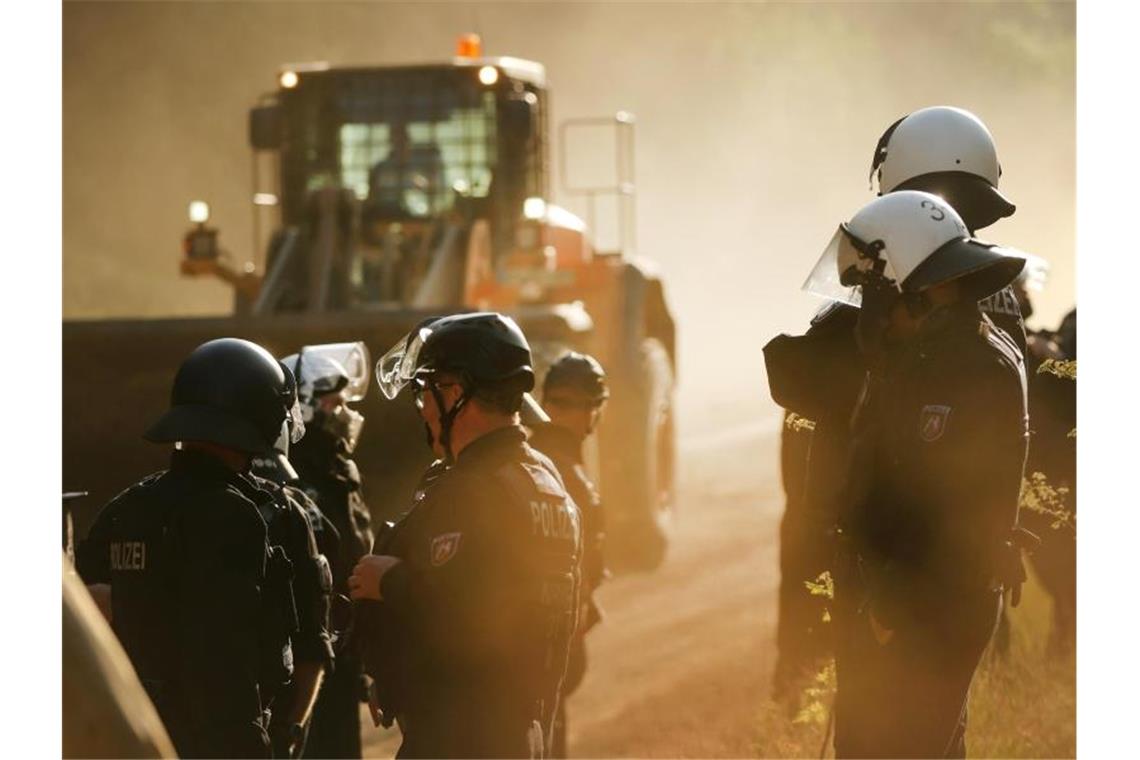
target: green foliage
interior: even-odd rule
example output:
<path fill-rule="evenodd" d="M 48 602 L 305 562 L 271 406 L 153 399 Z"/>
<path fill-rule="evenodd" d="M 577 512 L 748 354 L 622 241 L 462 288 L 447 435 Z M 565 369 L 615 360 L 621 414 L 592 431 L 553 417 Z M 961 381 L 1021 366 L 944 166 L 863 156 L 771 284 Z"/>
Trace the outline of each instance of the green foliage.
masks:
<path fill-rule="evenodd" d="M 1076 721 L 1075 655 L 1071 652 L 1061 655 L 1047 653 L 1046 644 L 1051 623 L 1051 601 L 1032 572 L 1020 606 L 1010 611 L 1011 649 L 1004 657 L 991 651 L 979 668 L 970 692 L 967 744 L 968 757 L 1001 758 L 1076 757 Z M 828 736 L 828 715 L 834 692 L 834 663 L 828 664 L 804 684 L 796 714 L 790 716 L 785 706 L 769 700 L 761 703 L 757 711 L 753 748 L 756 757 L 786 758 L 832 756 Z"/>
<path fill-rule="evenodd" d="M 1065 360 L 1045 359 L 1037 369 L 1038 374 L 1048 373 L 1060 378 L 1074 380 L 1075 382 L 1077 375 L 1077 360 Z"/>
<path fill-rule="evenodd" d="M 809 431 L 814 431 L 816 423 L 812 420 L 797 414 L 789 412 L 785 420 L 786 427 L 795 432 Z"/>
<path fill-rule="evenodd" d="M 794 724 L 810 724 L 818 726 L 826 726 L 837 686 L 835 661 L 830 658 L 802 691 L 800 710 L 793 719 Z"/>
<path fill-rule="evenodd" d="M 1076 516 L 1067 506 L 1068 487 L 1054 487 L 1048 481 L 1044 473 L 1035 472 L 1023 479 L 1020 504 L 1022 508 L 1044 516 L 1050 520 L 1050 527 L 1054 530 L 1069 528 L 1075 533 L 1076 529 Z"/>
<path fill-rule="evenodd" d="M 834 599 L 834 583 L 830 571 L 825 571 L 812 580 L 803 582 L 809 593 L 813 596 L 822 596 L 829 599 Z"/>

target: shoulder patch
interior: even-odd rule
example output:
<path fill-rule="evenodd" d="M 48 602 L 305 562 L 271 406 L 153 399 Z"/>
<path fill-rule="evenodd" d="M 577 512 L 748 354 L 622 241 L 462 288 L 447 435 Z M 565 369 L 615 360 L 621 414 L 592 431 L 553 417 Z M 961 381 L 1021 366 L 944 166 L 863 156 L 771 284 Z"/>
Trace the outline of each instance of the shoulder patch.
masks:
<path fill-rule="evenodd" d="M 942 437 L 945 431 L 951 411 L 951 407 L 943 405 L 925 405 L 922 410 L 919 419 L 919 436 L 925 442 L 930 443 L 936 441 Z"/>
<path fill-rule="evenodd" d="M 454 557 L 457 552 L 462 534 L 459 532 L 451 532 L 435 536 L 431 541 L 430 550 L 430 556 L 431 564 L 436 567 L 444 565 Z"/>

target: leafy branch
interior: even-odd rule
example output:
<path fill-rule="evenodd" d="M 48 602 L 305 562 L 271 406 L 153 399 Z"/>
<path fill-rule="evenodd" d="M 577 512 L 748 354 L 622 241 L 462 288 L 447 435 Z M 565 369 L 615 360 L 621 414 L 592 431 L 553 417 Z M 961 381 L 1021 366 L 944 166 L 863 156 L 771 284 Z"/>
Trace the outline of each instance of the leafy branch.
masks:
<path fill-rule="evenodd" d="M 814 431 L 816 424 L 813 420 L 802 416 L 795 413 L 789 412 L 785 420 L 786 427 L 794 432 L 809 431 Z"/>
<path fill-rule="evenodd" d="M 834 659 L 829 659 L 802 692 L 801 708 L 793 719 L 794 724 L 811 724 L 823 726 L 827 724 L 829 715 L 829 707 L 834 697 L 837 685 L 836 670 Z"/>
<path fill-rule="evenodd" d="M 1055 487 L 1049 483 L 1044 473 L 1035 472 L 1023 479 L 1020 503 L 1023 508 L 1051 519 L 1050 527 L 1055 530 L 1066 527 L 1076 532 L 1076 515 L 1067 507 L 1066 500 L 1070 490 L 1063 486 Z"/>
<path fill-rule="evenodd" d="M 1060 378 L 1073 380 L 1076 381 L 1077 365 L 1076 360 L 1067 360 L 1045 359 L 1039 366 L 1037 370 L 1038 374 L 1048 373 Z"/>

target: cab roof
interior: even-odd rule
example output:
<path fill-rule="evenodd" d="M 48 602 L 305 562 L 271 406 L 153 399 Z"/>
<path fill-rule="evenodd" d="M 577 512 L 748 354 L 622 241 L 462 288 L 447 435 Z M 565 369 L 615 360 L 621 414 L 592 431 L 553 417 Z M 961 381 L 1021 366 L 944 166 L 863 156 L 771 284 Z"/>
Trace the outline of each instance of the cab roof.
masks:
<path fill-rule="evenodd" d="M 506 56 L 492 57 L 454 57 L 449 61 L 434 63 L 376 66 L 355 65 L 335 66 L 323 61 L 284 64 L 279 67 L 278 75 L 291 71 L 300 74 L 321 72 L 374 71 L 390 71 L 449 67 L 460 68 L 481 68 L 485 66 L 494 66 L 510 77 L 542 88 L 546 88 L 545 67 L 538 62 Z"/>

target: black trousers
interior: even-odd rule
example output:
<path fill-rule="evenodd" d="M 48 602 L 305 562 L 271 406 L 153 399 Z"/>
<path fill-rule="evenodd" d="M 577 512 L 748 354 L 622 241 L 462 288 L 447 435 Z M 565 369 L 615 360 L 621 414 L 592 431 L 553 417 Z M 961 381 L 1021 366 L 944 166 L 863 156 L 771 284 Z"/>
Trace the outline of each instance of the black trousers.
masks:
<path fill-rule="evenodd" d="M 429 699 L 422 702 L 423 710 L 412 710 L 399 716 L 399 725 L 404 737 L 396 758 L 544 758 L 544 734 L 537 715 L 531 716 L 527 710 L 496 704 L 493 695 L 472 694 L 457 701 L 453 694 L 434 700 Z"/>
<path fill-rule="evenodd" d="M 566 705 L 567 697 L 575 691 L 583 680 L 587 666 L 587 657 L 584 642 L 584 634 L 578 633 L 571 641 L 566 675 L 563 682 L 562 691 L 554 715 L 552 732 L 550 757 L 557 760 L 568 756 L 567 741 L 567 726 Z"/>
<path fill-rule="evenodd" d="M 955 601 L 939 618 L 945 625 L 899 627 L 885 645 L 876 640 L 868 615 L 845 605 L 845 600 L 837 599 L 838 639 L 836 643 L 837 687 L 835 721 L 835 749 L 837 758 L 965 758 L 966 705 L 973 675 L 993 633 L 1001 606 L 1000 594 L 986 592 Z"/>
<path fill-rule="evenodd" d="M 360 718 L 361 690 L 361 667 L 357 660 L 344 655 L 338 656 L 334 671 L 325 678 L 312 714 L 303 756 L 307 758 L 346 758 L 359 759 L 362 755 Z"/>

